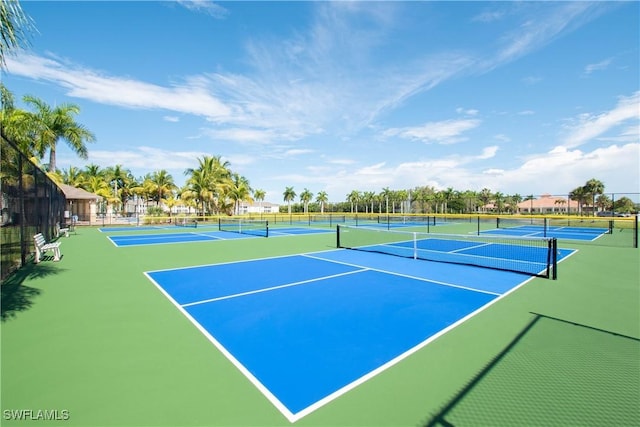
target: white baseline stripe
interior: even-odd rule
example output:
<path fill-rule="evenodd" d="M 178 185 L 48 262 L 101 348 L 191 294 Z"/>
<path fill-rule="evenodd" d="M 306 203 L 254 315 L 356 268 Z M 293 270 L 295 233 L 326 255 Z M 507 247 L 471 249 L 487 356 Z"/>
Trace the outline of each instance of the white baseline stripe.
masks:
<path fill-rule="evenodd" d="M 384 364 L 364 375 L 358 379 L 325 397 L 304 409 L 292 415 L 291 422 L 294 422 L 300 419 L 355 388 L 389 368 L 407 358 L 438 338 L 476 315 L 518 289 L 534 278 L 530 278 L 516 286 L 510 290 L 496 298 L 445 328 L 413 347 Z"/>
<path fill-rule="evenodd" d="M 181 306 L 154 280 L 145 272 L 144 274 L 169 301 L 185 316 L 237 369 L 280 411 L 292 424 L 296 420 L 295 415 L 266 387 L 241 363 L 217 340 L 197 321 Z"/>

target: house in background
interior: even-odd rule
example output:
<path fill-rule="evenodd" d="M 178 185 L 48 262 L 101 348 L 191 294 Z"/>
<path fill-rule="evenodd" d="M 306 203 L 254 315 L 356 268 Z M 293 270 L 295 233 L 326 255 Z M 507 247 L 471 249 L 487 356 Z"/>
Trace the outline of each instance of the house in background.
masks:
<path fill-rule="evenodd" d="M 261 201 L 252 203 L 242 202 L 239 207 L 239 214 L 249 214 L 258 213 L 262 214 L 277 213 L 279 212 L 279 204 L 270 203 L 270 202 Z"/>
<path fill-rule="evenodd" d="M 567 198 L 568 197 L 553 196 L 545 193 L 538 198 L 520 202 L 517 206 L 518 210 L 518 213 L 525 214 L 573 214 L 578 213 L 578 202 Z"/>
<path fill-rule="evenodd" d="M 98 204 L 103 197 L 80 188 L 78 188 L 61 183 L 57 184 L 64 194 L 66 198 L 65 217 L 65 221 L 70 223 L 74 217 L 76 218 L 75 223 L 90 225 L 97 222 Z"/>

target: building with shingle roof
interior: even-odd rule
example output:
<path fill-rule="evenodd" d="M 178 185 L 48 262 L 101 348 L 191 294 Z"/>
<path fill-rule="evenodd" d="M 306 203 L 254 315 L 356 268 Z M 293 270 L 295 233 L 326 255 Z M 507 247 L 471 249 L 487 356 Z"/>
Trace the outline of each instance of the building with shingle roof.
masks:
<path fill-rule="evenodd" d="M 89 192 L 83 189 L 64 184 L 59 183 L 58 186 L 63 192 L 66 198 L 65 219 L 70 223 L 75 217 L 75 222 L 87 224 L 95 223 L 97 219 L 98 204 L 102 198 L 102 197 L 94 193 Z"/>
<path fill-rule="evenodd" d="M 539 198 L 523 201 L 517 204 L 519 214 L 559 214 L 578 213 L 578 202 L 567 198 L 567 197 L 554 196 L 547 194 L 543 194 Z"/>

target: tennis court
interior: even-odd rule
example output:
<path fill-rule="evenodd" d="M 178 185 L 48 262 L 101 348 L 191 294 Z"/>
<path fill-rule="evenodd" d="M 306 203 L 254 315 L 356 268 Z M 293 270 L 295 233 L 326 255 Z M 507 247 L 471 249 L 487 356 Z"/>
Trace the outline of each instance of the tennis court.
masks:
<path fill-rule="evenodd" d="M 410 259 L 390 252 L 387 243 L 372 251 L 370 244 L 363 250 L 334 250 L 252 260 L 145 272 L 147 276 L 158 288 L 253 384 L 291 423 L 298 420 L 399 362 L 437 338 L 527 282 L 532 276 L 518 273 Z M 472 249 L 467 240 L 431 239 L 428 251 L 449 254 Z M 536 254 L 501 244 L 486 254 L 476 253 L 472 257 L 496 257 L 496 249 L 506 257 L 535 260 Z M 559 260 L 568 256 L 574 251 L 561 249 L 558 254 Z M 474 243 L 476 249 L 489 247 L 486 243 Z"/>
<path fill-rule="evenodd" d="M 613 233 L 613 224 L 608 221 L 597 220 L 589 221 L 574 221 L 572 225 L 569 220 L 537 219 L 532 219 L 528 220 L 504 218 L 498 218 L 496 228 L 497 229 L 481 231 L 485 234 L 490 234 L 514 236 L 541 237 L 545 237 L 569 240 L 586 241 L 594 241 L 605 235 Z"/>
<path fill-rule="evenodd" d="M 60 262 L 30 263 L 2 287 L 2 368 L 3 410 L 35 409 L 68 410 L 67 425 L 232 426 L 318 426 L 387 426 L 446 425 L 441 418 L 457 425 L 549 425 L 560 420 L 563 424 L 638 425 L 638 296 L 637 250 L 618 246 L 609 247 L 576 240 L 558 242 L 559 273 L 557 281 L 524 274 L 452 263 L 494 258 L 489 247 L 501 248 L 500 239 L 532 240 L 518 236 L 477 236 L 477 222 L 438 227 L 438 231 L 462 234 L 457 240 L 435 232 L 431 237 L 389 229 L 378 241 L 351 229 L 341 236 L 341 246 L 355 246 L 357 250 L 336 249 L 336 232 L 294 234 L 300 226 L 278 222 L 270 231 L 291 228 L 290 235 L 213 240 L 160 245 L 135 245 L 125 250 L 115 247 L 109 236 L 220 232 L 215 228 L 168 228 L 125 232 L 106 232 L 90 227 L 78 227 L 76 234 L 62 240 L 64 256 Z M 505 249 L 514 266 L 525 256 L 527 269 L 550 254 L 544 245 Z M 546 316 L 518 340 L 536 312 Z M 15 419 L 2 422 L 13 426 L 42 424 Z M 414 252 L 418 258 L 440 257 L 444 262 L 413 260 Z M 597 242 L 626 234 L 615 230 Z"/>
<path fill-rule="evenodd" d="M 253 230 L 247 229 L 243 231 L 237 230 L 222 231 L 214 230 L 212 226 L 208 226 L 211 231 L 207 231 L 207 227 L 200 227 L 192 231 L 186 232 L 181 228 L 174 227 L 170 230 L 173 232 L 153 234 L 141 234 L 109 235 L 108 239 L 117 247 L 170 244 L 196 242 L 205 242 L 253 238 L 266 237 L 266 230 Z M 332 230 L 312 229 L 307 229 L 292 227 L 269 230 L 269 236 L 273 237 L 325 233 L 330 233 Z M 130 231 L 143 231 L 148 228 L 140 227 Z"/>

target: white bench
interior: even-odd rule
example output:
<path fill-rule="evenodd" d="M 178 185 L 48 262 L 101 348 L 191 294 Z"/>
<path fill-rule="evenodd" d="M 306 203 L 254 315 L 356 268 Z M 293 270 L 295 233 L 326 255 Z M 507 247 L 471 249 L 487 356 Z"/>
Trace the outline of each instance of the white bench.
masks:
<path fill-rule="evenodd" d="M 56 237 L 59 237 L 64 234 L 65 237 L 69 237 L 69 233 L 70 229 L 68 227 L 62 228 L 61 229 L 60 224 L 56 224 Z"/>
<path fill-rule="evenodd" d="M 38 263 L 41 261 L 44 254 L 49 251 L 52 251 L 54 255 L 54 261 L 59 261 L 61 257 L 60 248 L 61 242 L 51 242 L 47 243 L 42 233 L 37 233 L 39 234 L 34 235 L 35 249 L 35 257 L 34 262 Z"/>

